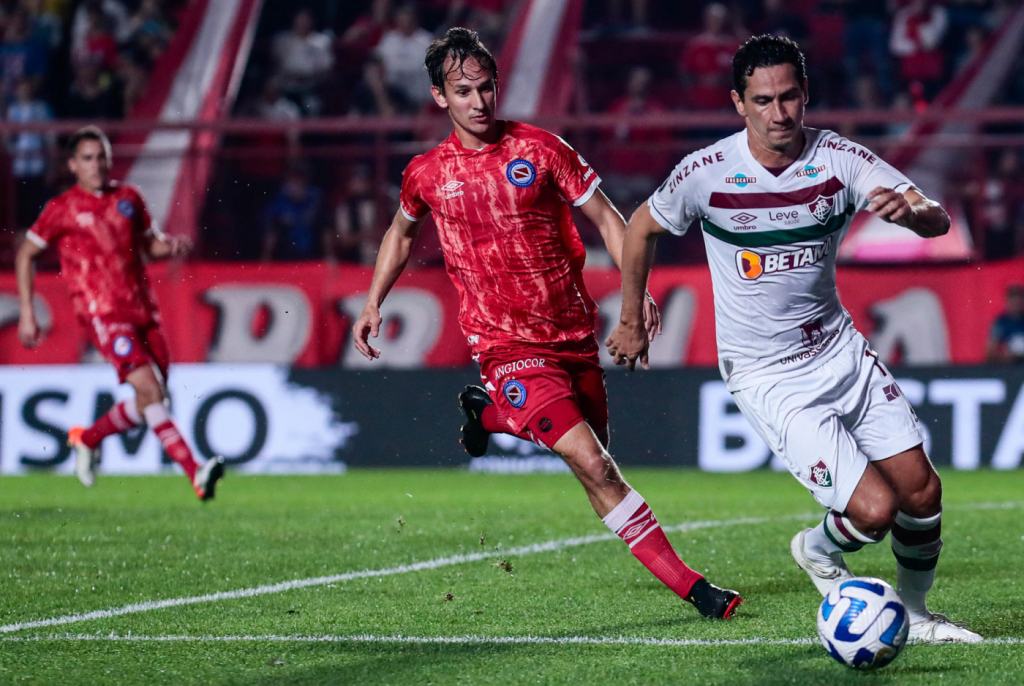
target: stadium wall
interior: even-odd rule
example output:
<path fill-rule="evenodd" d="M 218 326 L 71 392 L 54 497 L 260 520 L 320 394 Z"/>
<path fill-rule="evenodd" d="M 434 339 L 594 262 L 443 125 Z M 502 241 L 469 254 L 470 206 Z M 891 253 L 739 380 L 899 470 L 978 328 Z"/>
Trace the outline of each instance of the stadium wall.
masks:
<path fill-rule="evenodd" d="M 357 371 L 334 368 L 293 368 L 269 364 L 184 364 L 175 366 L 169 379 L 174 412 L 190 444 L 204 457 L 223 454 L 234 470 L 246 473 L 338 473 L 349 467 L 461 467 L 476 471 L 564 471 L 564 465 L 543 448 L 508 436 L 493 436 L 488 456 L 471 461 L 458 444 L 459 413 L 455 394 L 478 378 L 474 369 Z M 715 369 L 672 369 L 630 374 L 620 370 L 608 372 L 612 428 L 612 452 L 624 466 L 693 467 L 721 473 L 781 467 L 736 408 Z M 962 469 L 1017 469 L 1024 455 L 1024 368 L 1003 366 L 899 368 L 893 374 L 929 432 L 928 450 L 937 464 Z M 92 422 L 131 390 L 118 384 L 112 369 L 103 364 L 96 365 L 0 367 L 0 472 L 13 475 L 42 469 L 70 474 L 73 461 L 65 444 L 69 426 Z M 161 452 L 153 433 L 139 430 L 104 441 L 103 473 L 139 474 L 170 473 L 177 469 Z"/>
<path fill-rule="evenodd" d="M 373 363 L 357 354 L 349 339 L 350 322 L 361 312 L 372 275 L 370 268 L 316 264 L 187 263 L 151 266 L 150 274 L 175 362 L 268 363 L 300 367 L 337 367 L 350 370 L 470 367 L 471 358 L 457 321 L 459 305 L 456 293 L 443 269 L 410 270 L 400 280 L 383 307 L 384 333 L 375 343 L 385 354 Z M 1006 286 L 1024 280 L 1024 259 L 984 264 L 888 268 L 840 267 L 838 278 L 841 300 L 886 363 L 911 365 L 976 364 L 983 362 L 989 328 L 1002 309 Z M 664 314 L 664 335 L 656 340 L 650 353 L 653 366 L 664 368 L 717 365 L 711 276 L 705 267 L 656 268 L 649 285 Z M 54 272 L 37 277 L 36 315 L 45 334 L 42 346 L 26 351 L 16 340 L 19 304 L 14 274 L 0 274 L 0 365 L 67 364 L 96 359 L 73 313 L 65 284 Z M 586 284 L 600 305 L 598 329 L 603 339 L 620 308 L 618 271 L 607 269 L 586 270 Z"/>

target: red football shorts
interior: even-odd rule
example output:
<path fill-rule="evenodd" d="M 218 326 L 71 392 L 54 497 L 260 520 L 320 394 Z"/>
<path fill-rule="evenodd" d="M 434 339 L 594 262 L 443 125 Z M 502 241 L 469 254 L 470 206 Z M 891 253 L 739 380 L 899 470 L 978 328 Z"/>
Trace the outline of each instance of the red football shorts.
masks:
<path fill-rule="evenodd" d="M 119 381 L 123 383 L 131 372 L 143 366 L 154 365 L 159 371 L 165 381 L 168 373 L 169 357 L 167 343 L 159 323 L 153 322 L 144 325 L 94 318 L 89 329 L 91 341 L 96 348 L 117 370 Z"/>
<path fill-rule="evenodd" d="M 501 416 L 507 418 L 509 433 L 519 435 L 527 434 L 534 441 L 550 448 L 567 432 L 582 420 L 587 422 L 604 445 L 608 443 L 608 409 L 604 370 L 600 365 L 596 340 L 590 339 L 582 342 L 552 347 L 527 347 L 482 353 L 480 359 L 482 380 Z"/>

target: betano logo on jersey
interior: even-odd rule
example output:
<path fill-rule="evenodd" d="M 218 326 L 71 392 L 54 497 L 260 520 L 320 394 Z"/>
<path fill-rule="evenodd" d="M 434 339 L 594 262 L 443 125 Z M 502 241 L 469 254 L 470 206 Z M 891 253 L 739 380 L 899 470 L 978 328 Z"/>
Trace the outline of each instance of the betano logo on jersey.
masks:
<path fill-rule="evenodd" d="M 788 251 L 761 254 L 746 250 L 738 251 L 736 255 L 736 262 L 740 277 L 745 280 L 755 280 L 766 274 L 780 273 L 815 264 L 819 262 L 831 252 L 833 239 L 830 235 L 821 243 L 817 245 Z"/>
<path fill-rule="evenodd" d="M 516 159 L 509 163 L 506 173 L 508 180 L 515 186 L 522 188 L 530 186 L 536 180 L 536 169 L 532 163 L 524 159 Z"/>

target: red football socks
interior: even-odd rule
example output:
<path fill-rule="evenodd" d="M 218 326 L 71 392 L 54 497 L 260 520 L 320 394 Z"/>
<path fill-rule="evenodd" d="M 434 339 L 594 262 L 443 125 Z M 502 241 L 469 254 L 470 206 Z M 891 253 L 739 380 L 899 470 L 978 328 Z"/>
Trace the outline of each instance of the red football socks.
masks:
<path fill-rule="evenodd" d="M 510 428 L 505 417 L 500 414 L 496 405 L 492 404 L 487 406 L 482 410 L 480 419 L 485 430 L 491 433 L 510 433 Z"/>
<path fill-rule="evenodd" d="M 114 434 L 123 432 L 141 424 L 141 418 L 136 407 L 134 399 L 118 402 L 104 415 L 82 433 L 82 441 L 86 447 L 92 449 L 98 446 L 104 438 Z"/>
<path fill-rule="evenodd" d="M 182 467 L 189 479 L 190 483 L 194 481 L 194 477 L 198 466 L 194 460 L 190 449 L 169 414 L 165 406 L 161 403 L 155 403 L 143 409 L 147 422 L 159 439 L 164 449 L 174 462 Z"/>
<path fill-rule="evenodd" d="M 602 521 L 623 540 L 629 545 L 631 553 L 656 577 L 683 599 L 687 599 L 694 583 L 704 577 L 684 563 L 672 547 L 653 513 L 640 494 L 633 489 Z"/>

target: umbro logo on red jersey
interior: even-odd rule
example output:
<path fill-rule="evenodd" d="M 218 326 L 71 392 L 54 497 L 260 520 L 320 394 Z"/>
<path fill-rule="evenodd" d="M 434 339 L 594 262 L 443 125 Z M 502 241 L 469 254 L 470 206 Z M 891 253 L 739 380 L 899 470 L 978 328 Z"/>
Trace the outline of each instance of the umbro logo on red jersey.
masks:
<path fill-rule="evenodd" d="M 443 186 L 440 189 L 446 193 L 445 199 L 449 199 L 455 197 L 463 195 L 465 191 L 458 190 L 465 183 L 460 181 L 451 180 Z"/>

